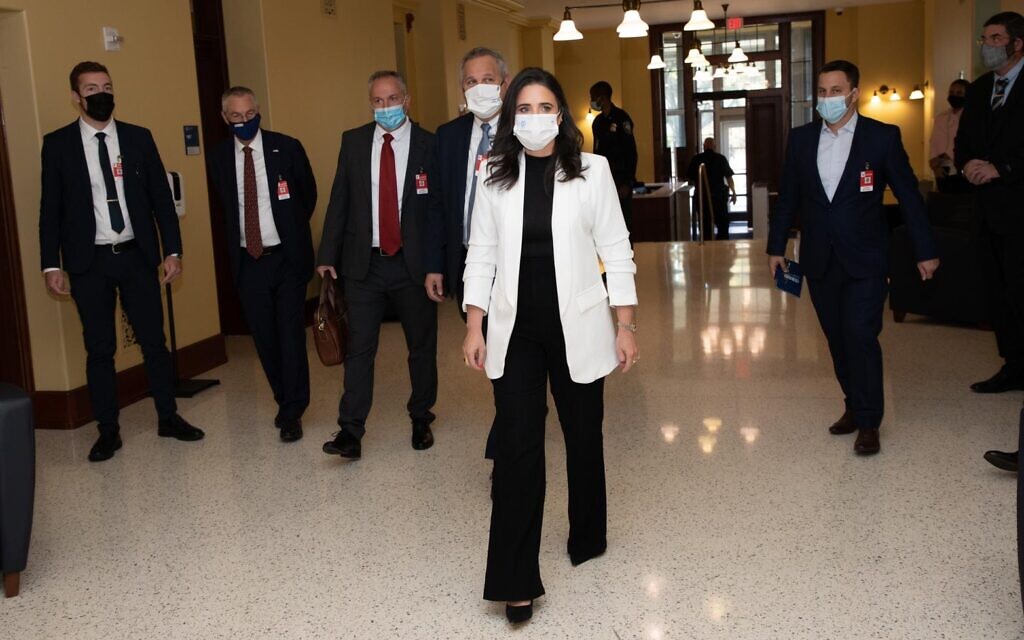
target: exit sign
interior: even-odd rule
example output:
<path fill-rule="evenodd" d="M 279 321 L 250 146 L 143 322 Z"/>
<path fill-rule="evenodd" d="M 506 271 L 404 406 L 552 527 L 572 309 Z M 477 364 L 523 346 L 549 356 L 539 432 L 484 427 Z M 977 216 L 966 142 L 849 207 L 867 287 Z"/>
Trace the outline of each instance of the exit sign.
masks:
<path fill-rule="evenodd" d="M 743 17 L 731 17 L 727 18 L 726 25 L 727 30 L 737 30 L 743 27 Z"/>

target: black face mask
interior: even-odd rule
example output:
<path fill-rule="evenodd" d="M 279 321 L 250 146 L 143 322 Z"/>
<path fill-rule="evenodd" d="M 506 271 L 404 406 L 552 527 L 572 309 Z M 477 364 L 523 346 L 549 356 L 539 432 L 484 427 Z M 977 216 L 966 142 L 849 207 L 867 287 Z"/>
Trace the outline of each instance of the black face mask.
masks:
<path fill-rule="evenodd" d="M 91 118 L 100 122 L 105 122 L 110 119 L 115 106 L 113 94 L 104 92 L 82 97 L 85 103 L 85 113 Z"/>
<path fill-rule="evenodd" d="M 946 98 L 948 102 L 953 109 L 960 109 L 964 107 L 965 101 L 965 96 L 950 95 Z"/>

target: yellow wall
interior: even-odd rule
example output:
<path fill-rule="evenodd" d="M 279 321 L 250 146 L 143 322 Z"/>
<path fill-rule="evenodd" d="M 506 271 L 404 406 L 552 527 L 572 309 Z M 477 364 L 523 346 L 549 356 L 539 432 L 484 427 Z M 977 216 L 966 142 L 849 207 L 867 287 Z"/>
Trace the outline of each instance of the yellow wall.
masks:
<path fill-rule="evenodd" d="M 117 98 L 116 117 L 151 129 L 167 169 L 181 172 L 185 186 L 187 214 L 181 223 L 185 255 L 185 273 L 174 289 L 179 346 L 186 346 L 221 332 L 216 306 L 208 303 L 216 298 L 203 156 L 184 156 L 182 125 L 200 123 L 189 4 L 181 0 L 150 0 L 146 2 L 46 0 L 0 0 L 0 89 L 4 102 L 28 314 L 35 381 L 38 390 L 68 390 L 85 384 L 85 355 L 78 316 L 70 299 L 58 299 L 45 294 L 39 270 L 38 225 L 39 163 L 42 135 L 74 120 L 77 115 L 69 96 L 68 73 L 75 63 L 88 59 L 100 61 L 110 68 Z M 104 25 L 118 27 L 125 40 L 120 52 L 103 52 L 101 29 Z M 142 362 L 138 347 L 132 347 L 118 352 L 117 365 L 119 370 Z"/>
<path fill-rule="evenodd" d="M 589 106 L 589 87 L 599 80 L 605 80 L 613 86 L 613 102 L 629 113 L 634 122 L 638 151 L 637 180 L 653 181 L 654 175 L 651 84 L 652 72 L 645 68 L 650 59 L 648 38 L 620 39 L 613 28 L 596 30 L 587 30 L 583 40 L 554 43 L 555 72 L 566 93 L 576 123 L 584 133 L 586 150 L 591 150 L 593 145 L 591 125 L 587 118 Z"/>

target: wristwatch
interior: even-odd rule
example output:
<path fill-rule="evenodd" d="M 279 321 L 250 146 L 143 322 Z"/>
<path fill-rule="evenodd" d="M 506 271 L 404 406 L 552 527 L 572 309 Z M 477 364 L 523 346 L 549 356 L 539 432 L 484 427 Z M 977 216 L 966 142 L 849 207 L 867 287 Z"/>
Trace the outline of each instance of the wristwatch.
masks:
<path fill-rule="evenodd" d="M 635 334 L 637 331 L 637 324 L 635 321 L 629 323 L 617 322 L 617 326 L 618 328 L 627 330 Z"/>

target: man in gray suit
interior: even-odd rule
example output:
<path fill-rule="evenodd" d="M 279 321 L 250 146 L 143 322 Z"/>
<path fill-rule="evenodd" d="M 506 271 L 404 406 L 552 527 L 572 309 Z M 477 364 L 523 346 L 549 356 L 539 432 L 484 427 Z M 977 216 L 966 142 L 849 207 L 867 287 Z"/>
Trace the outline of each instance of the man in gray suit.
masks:
<path fill-rule="evenodd" d="M 429 207 L 437 205 L 434 136 L 408 119 L 409 97 L 403 77 L 395 71 L 377 71 L 369 78 L 369 93 L 375 121 L 344 133 L 317 261 L 317 271 L 322 277 L 341 278 L 348 310 L 349 333 L 345 360 L 344 392 L 340 402 L 338 423 L 341 428 L 323 447 L 325 453 L 356 459 L 361 456 L 361 441 L 372 402 L 375 358 L 383 314 L 389 302 L 397 312 L 407 341 L 412 392 L 407 407 L 412 423 L 412 447 L 420 451 L 433 445 L 431 409 L 437 397 L 437 309 L 422 286 L 425 278 L 422 241 Z"/>

